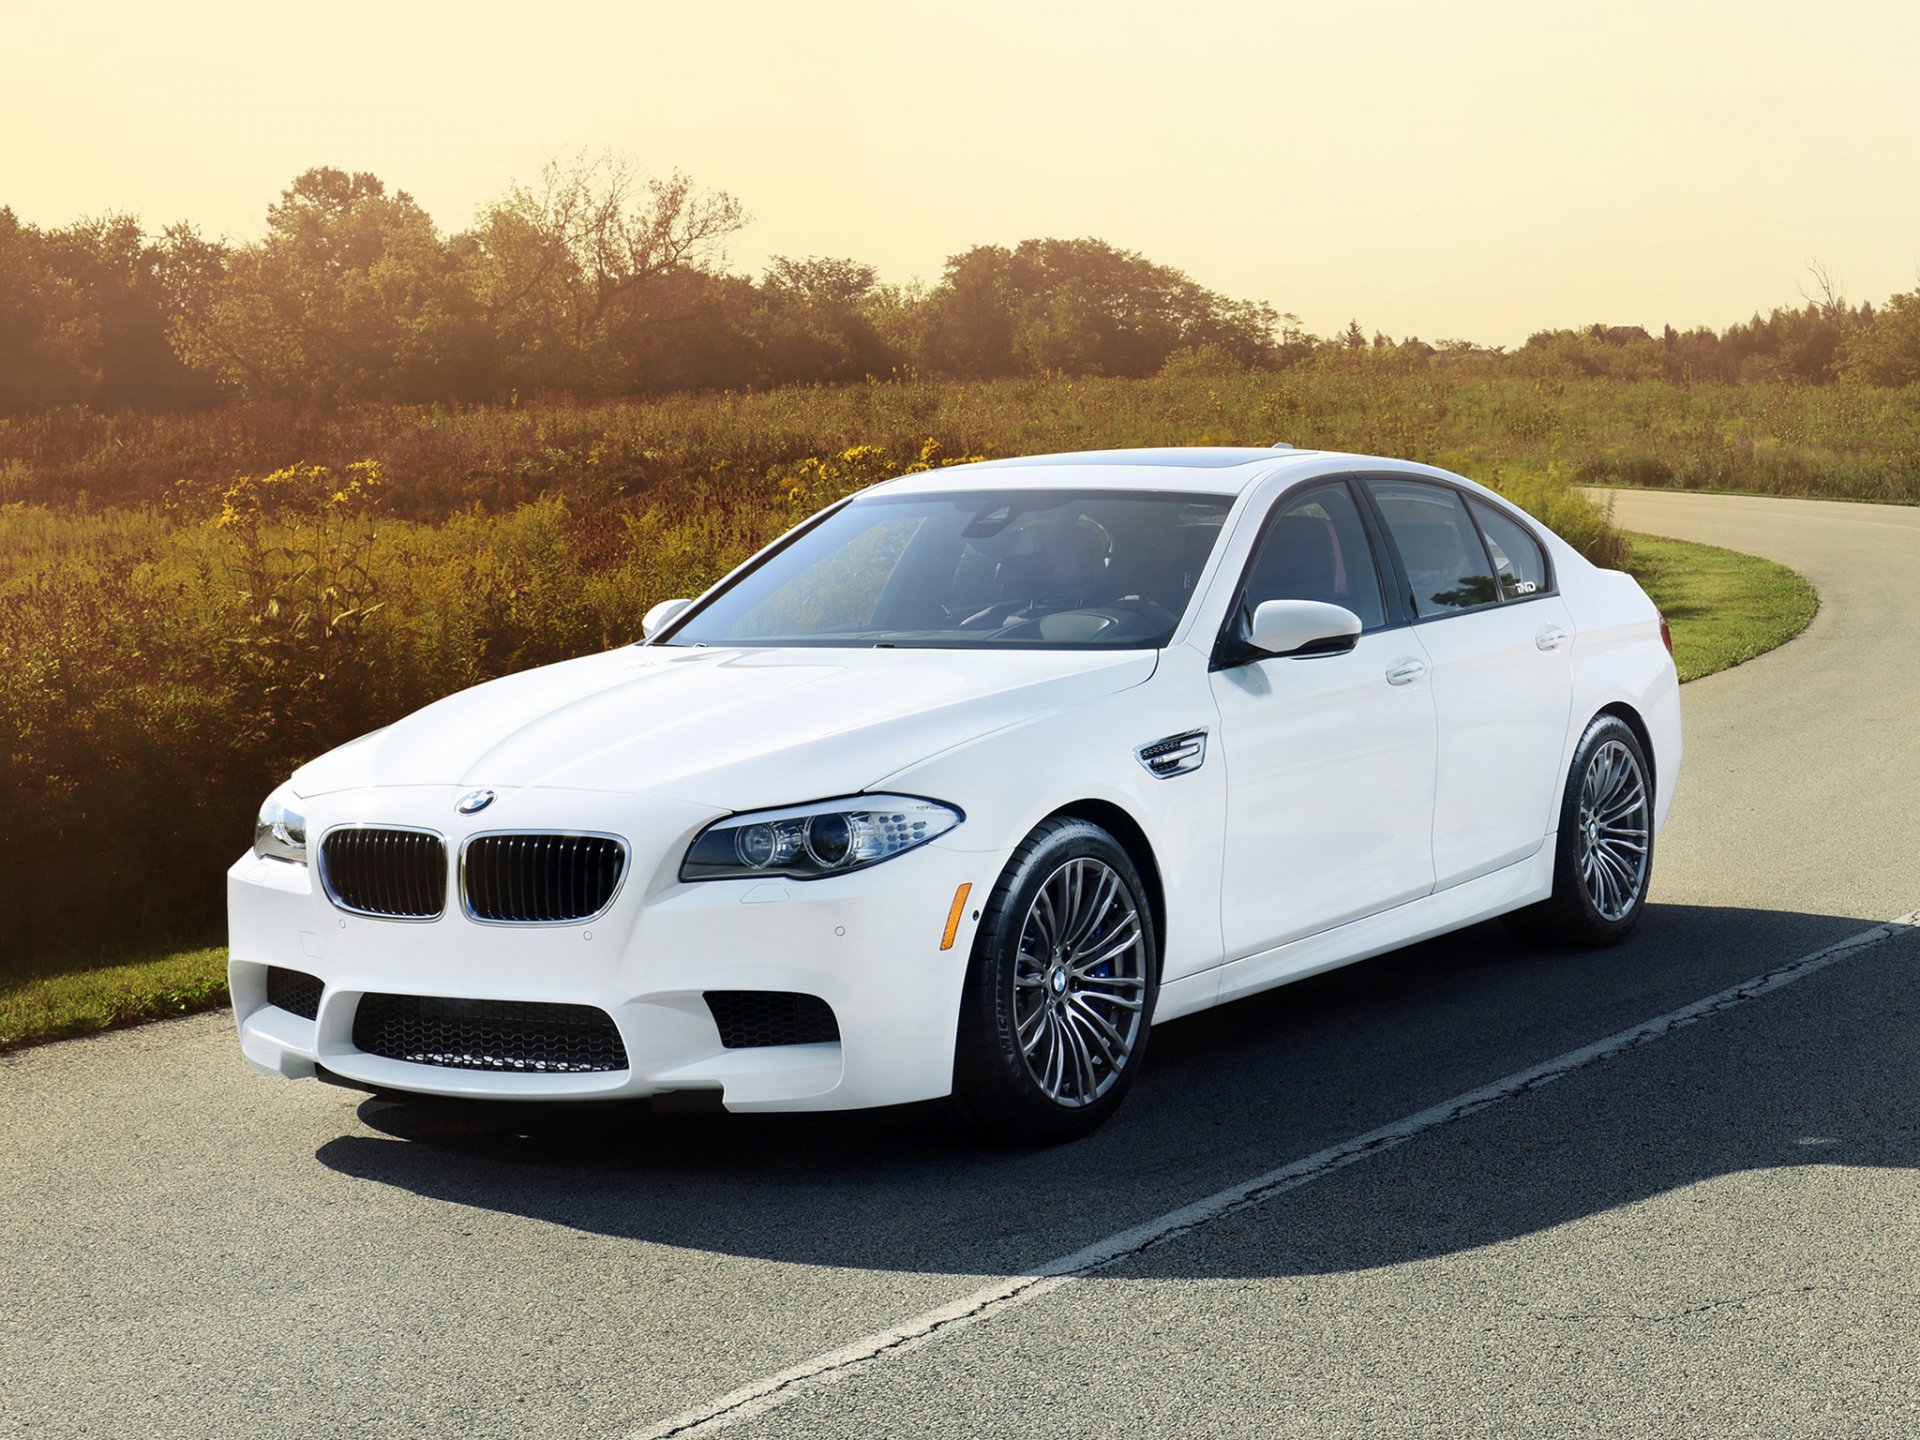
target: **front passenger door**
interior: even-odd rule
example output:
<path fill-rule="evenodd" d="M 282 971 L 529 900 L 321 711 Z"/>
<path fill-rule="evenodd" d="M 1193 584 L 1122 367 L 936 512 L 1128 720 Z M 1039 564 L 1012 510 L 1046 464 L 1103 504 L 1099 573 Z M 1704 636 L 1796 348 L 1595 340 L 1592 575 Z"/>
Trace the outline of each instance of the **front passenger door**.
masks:
<path fill-rule="evenodd" d="M 1344 480 L 1285 495 L 1275 505 L 1247 567 L 1232 625 L 1240 625 L 1263 600 L 1290 598 L 1327 601 L 1359 614 L 1364 630 L 1349 652 L 1217 663 L 1211 677 L 1227 773 L 1227 822 L 1221 911 L 1227 959 L 1238 960 L 1421 897 L 1433 888 L 1430 836 L 1435 774 L 1436 718 L 1422 649 L 1388 603 L 1357 497 Z"/>

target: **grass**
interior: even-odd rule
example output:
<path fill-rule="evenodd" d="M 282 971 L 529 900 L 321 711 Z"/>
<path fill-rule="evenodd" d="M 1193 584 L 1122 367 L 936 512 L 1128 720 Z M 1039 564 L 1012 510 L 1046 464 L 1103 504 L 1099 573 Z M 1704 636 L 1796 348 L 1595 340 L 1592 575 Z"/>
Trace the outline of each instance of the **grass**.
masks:
<path fill-rule="evenodd" d="M 0 502 L 135 507 L 165 503 L 183 480 L 194 486 L 305 462 L 336 467 L 377 458 L 390 481 L 389 516 L 432 521 L 482 505 L 494 513 L 547 493 L 600 504 L 618 498 L 648 504 L 683 485 L 713 497 L 765 479 L 785 480 L 804 459 L 877 444 L 901 461 L 931 435 L 947 454 L 1019 455 L 1066 449 L 1201 443 L 1294 444 L 1427 460 L 1479 479 L 1556 469 L 1574 483 L 1920 502 L 1920 385 L 1888 390 L 1847 385 L 1727 384 L 1565 378 L 1511 373 L 1510 363 L 1457 359 L 1420 365 L 1364 352 L 1328 355 L 1282 372 L 1139 380 L 1042 378 L 969 383 L 913 381 L 583 402 L 559 400 L 488 406 L 358 405 L 329 410 L 265 401 L 173 412 L 99 411 L 70 406 L 0 419 Z"/>
<path fill-rule="evenodd" d="M 1819 602 L 1813 588 L 1794 572 L 1774 562 L 1721 548 L 1644 535 L 1633 535 L 1631 568 L 1671 623 L 1681 680 L 1692 680 L 1749 660 L 1797 635 L 1811 620 Z M 223 1005 L 228 998 L 224 947 L 185 949 L 149 946 L 130 951 L 94 952 L 27 966 L 26 972 L 0 979 L 0 1052 Z"/>
<path fill-rule="evenodd" d="M 182 949 L 157 944 L 131 949 L 104 950 L 27 963 L 0 977 L 0 1052 L 221 1006 L 228 1002 L 225 947 Z"/>
<path fill-rule="evenodd" d="M 1684 683 L 1748 661 L 1796 636 L 1811 622 L 1820 602 L 1812 586 L 1797 573 L 1773 561 L 1717 547 L 1636 533 L 1631 538 L 1631 569 L 1670 623 L 1676 666 Z"/>

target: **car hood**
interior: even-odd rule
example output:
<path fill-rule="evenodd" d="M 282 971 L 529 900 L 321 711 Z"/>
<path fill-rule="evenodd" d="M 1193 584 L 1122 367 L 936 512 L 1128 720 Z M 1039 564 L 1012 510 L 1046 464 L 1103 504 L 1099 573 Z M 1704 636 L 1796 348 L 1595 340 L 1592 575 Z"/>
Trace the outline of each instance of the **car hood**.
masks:
<path fill-rule="evenodd" d="M 628 647 L 514 675 L 449 696 L 374 734 L 319 757 L 296 773 L 291 788 L 304 798 L 369 786 L 543 787 L 643 793 L 731 810 L 758 808 L 859 791 L 912 764 L 993 731 L 1141 683 L 1153 674 L 1158 652 Z"/>

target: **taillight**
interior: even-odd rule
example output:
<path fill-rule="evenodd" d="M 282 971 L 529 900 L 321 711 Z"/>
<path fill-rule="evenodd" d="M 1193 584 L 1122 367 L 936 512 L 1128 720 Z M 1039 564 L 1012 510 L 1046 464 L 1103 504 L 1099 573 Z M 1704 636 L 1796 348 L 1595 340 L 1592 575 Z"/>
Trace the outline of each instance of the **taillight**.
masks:
<path fill-rule="evenodd" d="M 1659 619 L 1659 624 L 1661 639 L 1671 657 L 1673 650 L 1673 642 L 1669 624 L 1665 616 L 1661 615 Z"/>

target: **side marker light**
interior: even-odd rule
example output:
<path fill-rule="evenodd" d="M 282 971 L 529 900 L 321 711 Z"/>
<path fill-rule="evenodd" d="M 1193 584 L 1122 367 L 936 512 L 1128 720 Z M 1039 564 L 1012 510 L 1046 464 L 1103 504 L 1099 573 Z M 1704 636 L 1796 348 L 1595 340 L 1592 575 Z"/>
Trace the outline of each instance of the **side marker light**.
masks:
<path fill-rule="evenodd" d="M 948 951 L 953 947 L 971 889 L 971 882 L 961 884 L 956 891 L 949 911 L 940 947 L 941 951 Z"/>

